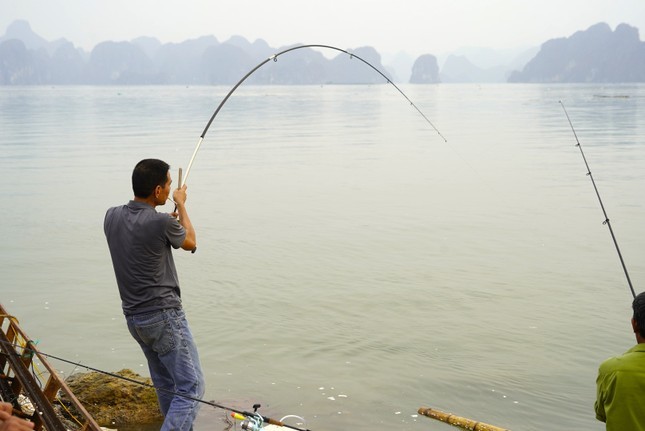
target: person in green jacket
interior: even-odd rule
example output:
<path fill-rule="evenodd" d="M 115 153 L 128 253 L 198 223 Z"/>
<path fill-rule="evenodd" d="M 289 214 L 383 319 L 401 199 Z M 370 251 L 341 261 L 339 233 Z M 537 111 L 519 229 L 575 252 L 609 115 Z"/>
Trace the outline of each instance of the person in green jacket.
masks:
<path fill-rule="evenodd" d="M 622 355 L 608 359 L 600 365 L 597 380 L 597 398 L 595 404 L 596 419 L 606 423 L 606 431 L 628 430 L 633 431 L 645 431 L 645 292 L 641 292 L 632 302 L 633 314 L 631 321 L 637 344 Z"/>

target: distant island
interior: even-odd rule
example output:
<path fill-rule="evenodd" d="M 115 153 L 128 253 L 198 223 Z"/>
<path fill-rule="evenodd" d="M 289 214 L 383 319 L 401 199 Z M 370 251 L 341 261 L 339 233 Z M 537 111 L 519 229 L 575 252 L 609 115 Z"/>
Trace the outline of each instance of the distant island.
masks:
<path fill-rule="evenodd" d="M 230 85 L 235 83 L 257 64 L 287 47 L 274 49 L 261 38 L 252 43 L 239 35 L 221 43 L 212 35 L 177 43 L 162 43 L 155 38 L 142 37 L 125 42 L 106 41 L 98 44 L 88 53 L 66 40 L 47 41 L 35 33 L 26 21 L 19 20 L 12 23 L 0 40 L 0 85 Z M 367 61 L 395 82 L 401 82 L 397 74 L 406 76 L 405 83 L 424 84 L 470 82 L 578 83 L 606 83 L 645 82 L 645 43 L 640 41 L 638 29 L 622 23 L 613 31 L 606 23 L 600 23 L 569 37 L 549 40 L 539 48 L 532 48 L 487 67 L 476 66 L 468 57 L 493 58 L 495 53 L 481 49 L 472 50 L 464 55 L 449 55 L 440 71 L 437 55 L 425 54 L 408 63 L 404 61 L 396 67 L 383 65 L 381 55 L 372 47 L 361 47 L 349 51 Z M 281 56 L 275 64 L 260 69 L 247 80 L 248 84 L 315 85 L 338 84 L 377 84 L 386 82 L 384 78 L 363 64 L 342 53 L 330 59 L 317 50 L 303 49 L 296 54 Z"/>
<path fill-rule="evenodd" d="M 584 31 L 577 32 L 568 38 L 553 39 L 544 43 L 536 56 L 520 71 L 513 72 L 509 78 L 509 82 L 557 83 L 622 83 L 645 82 L 645 42 L 640 41 L 638 29 L 625 24 L 619 24 L 614 32 L 606 23 L 599 23 Z"/>

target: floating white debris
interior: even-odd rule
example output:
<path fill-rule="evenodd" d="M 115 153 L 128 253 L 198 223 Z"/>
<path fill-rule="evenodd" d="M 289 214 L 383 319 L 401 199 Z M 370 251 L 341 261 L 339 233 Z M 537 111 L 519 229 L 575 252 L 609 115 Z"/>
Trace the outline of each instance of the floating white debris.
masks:
<path fill-rule="evenodd" d="M 317 388 L 320 390 L 324 390 L 326 388 L 322 387 Z"/>
<path fill-rule="evenodd" d="M 329 400 L 334 401 L 335 401 L 335 398 L 332 396 L 326 398 Z"/>
<path fill-rule="evenodd" d="M 18 403 L 22 412 L 27 415 L 33 415 L 35 411 L 35 408 L 30 400 L 25 396 L 21 394 L 20 394 L 18 398 Z"/>
<path fill-rule="evenodd" d="M 411 416 L 412 418 L 416 418 L 419 416 L 416 414 L 412 414 Z"/>
<path fill-rule="evenodd" d="M 343 394 L 339 394 L 338 397 L 341 398 L 347 398 L 348 396 Z"/>
<path fill-rule="evenodd" d="M 398 411 L 393 414 L 397 415 L 400 415 L 401 413 L 402 412 Z"/>

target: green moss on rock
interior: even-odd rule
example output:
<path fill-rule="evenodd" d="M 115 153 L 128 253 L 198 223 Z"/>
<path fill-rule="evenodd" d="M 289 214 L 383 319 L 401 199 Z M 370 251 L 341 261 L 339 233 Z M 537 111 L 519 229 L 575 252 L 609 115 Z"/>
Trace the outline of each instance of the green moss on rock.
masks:
<path fill-rule="evenodd" d="M 155 391 L 152 387 L 138 384 L 97 372 L 73 374 L 65 381 L 81 403 L 101 426 L 111 427 L 135 424 L 144 424 L 164 421 L 160 412 Z M 128 369 L 124 369 L 114 374 L 150 385 L 152 385 L 151 378 L 144 378 Z"/>

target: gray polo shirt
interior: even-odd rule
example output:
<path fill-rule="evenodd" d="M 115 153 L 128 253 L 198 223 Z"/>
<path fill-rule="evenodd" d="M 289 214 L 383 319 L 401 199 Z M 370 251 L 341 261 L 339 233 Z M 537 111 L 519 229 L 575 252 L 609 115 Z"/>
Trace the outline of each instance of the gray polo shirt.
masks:
<path fill-rule="evenodd" d="M 180 247 L 186 236 L 185 230 L 176 219 L 167 214 L 157 212 L 152 206 L 142 202 L 132 201 L 125 205 L 109 208 L 104 219 L 104 231 L 107 239 L 122 303 L 123 311 L 126 315 L 137 314 L 167 308 L 181 307 L 179 282 L 172 254 L 171 247 L 176 249 Z"/>

